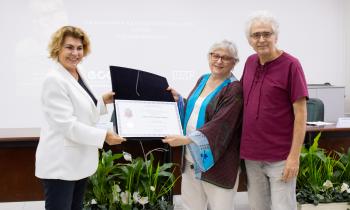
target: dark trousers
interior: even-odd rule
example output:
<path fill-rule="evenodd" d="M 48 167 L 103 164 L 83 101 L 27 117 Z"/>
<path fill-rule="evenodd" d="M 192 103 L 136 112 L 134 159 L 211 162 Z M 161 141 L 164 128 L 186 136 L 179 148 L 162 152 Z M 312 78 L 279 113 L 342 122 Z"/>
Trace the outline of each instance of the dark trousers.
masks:
<path fill-rule="evenodd" d="M 87 178 L 75 181 L 70 181 L 55 179 L 41 179 L 44 187 L 45 205 L 45 210 L 81 210 L 83 207 L 83 203 L 84 195 L 87 183 Z"/>

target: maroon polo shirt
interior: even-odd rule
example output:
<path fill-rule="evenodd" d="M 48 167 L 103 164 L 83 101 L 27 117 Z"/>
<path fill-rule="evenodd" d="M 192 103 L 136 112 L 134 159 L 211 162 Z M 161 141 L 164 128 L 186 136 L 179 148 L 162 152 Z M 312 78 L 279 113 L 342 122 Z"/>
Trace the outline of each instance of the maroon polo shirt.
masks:
<path fill-rule="evenodd" d="M 261 65 L 256 54 L 252 55 L 247 59 L 242 77 L 244 100 L 243 128 L 240 151 L 241 157 L 243 159 L 274 162 L 287 159 L 292 143 L 294 117 L 292 104 L 298 99 L 302 97 L 308 97 L 307 85 L 305 79 L 302 67 L 298 60 L 284 51 L 279 57 L 274 60 Z"/>

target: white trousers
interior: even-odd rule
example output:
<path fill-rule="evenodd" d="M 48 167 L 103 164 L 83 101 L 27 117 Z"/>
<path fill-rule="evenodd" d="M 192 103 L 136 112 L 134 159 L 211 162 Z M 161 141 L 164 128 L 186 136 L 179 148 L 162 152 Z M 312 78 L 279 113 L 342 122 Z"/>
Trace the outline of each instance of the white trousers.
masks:
<path fill-rule="evenodd" d="M 285 164 L 285 161 L 272 162 L 258 161 L 245 160 L 248 182 L 248 194 L 249 204 L 252 210 L 297 210 L 296 193 L 295 191 L 296 187 L 296 178 L 293 179 L 287 182 L 281 180 Z"/>
<path fill-rule="evenodd" d="M 186 168 L 185 171 L 182 175 L 181 193 L 181 197 L 184 209 L 189 210 L 234 210 L 234 197 L 237 191 L 238 186 L 239 176 L 237 176 L 236 183 L 233 189 L 228 189 L 222 188 L 204 181 L 196 179 L 194 174 L 194 170 L 190 168 L 190 164 L 186 164 Z"/>

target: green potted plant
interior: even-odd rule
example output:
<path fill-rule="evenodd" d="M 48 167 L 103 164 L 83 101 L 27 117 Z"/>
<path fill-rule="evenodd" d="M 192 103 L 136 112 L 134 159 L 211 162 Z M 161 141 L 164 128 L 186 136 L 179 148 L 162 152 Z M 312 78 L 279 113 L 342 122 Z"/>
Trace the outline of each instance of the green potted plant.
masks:
<path fill-rule="evenodd" d="M 139 158 L 133 159 L 130 154 L 124 152 L 123 154 L 114 154 L 109 150 L 108 152 L 102 151 L 97 171 L 89 179 L 87 192 L 85 197 L 84 210 L 136 210 L 141 209 L 164 210 L 173 209 L 173 205 L 170 201 L 169 197 L 177 179 L 173 175 L 175 163 L 163 163 L 165 164 L 156 163 L 151 152 L 146 154 L 143 158 Z M 123 158 L 126 163 L 121 163 L 118 159 Z"/>
<path fill-rule="evenodd" d="M 342 153 L 331 151 L 326 152 L 325 150 L 318 147 L 318 143 L 321 133 L 319 133 L 315 138 L 313 143 L 309 148 L 303 147 L 301 152 L 299 174 L 297 180 L 297 200 L 299 204 L 298 208 L 303 210 L 306 209 L 315 209 L 319 210 L 324 209 L 331 210 L 336 210 L 337 206 L 343 210 L 350 208 L 349 201 L 350 203 L 350 191 L 349 187 L 350 181 L 350 147 L 347 153 Z"/>

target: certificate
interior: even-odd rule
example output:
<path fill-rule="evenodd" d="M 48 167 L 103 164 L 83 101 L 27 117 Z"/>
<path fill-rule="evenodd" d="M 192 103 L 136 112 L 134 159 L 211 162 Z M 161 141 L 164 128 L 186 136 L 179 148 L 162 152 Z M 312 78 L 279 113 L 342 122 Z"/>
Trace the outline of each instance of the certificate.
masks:
<path fill-rule="evenodd" d="M 115 100 L 116 115 L 117 121 L 118 134 L 123 137 L 163 137 L 169 135 L 182 135 L 182 128 L 179 115 L 178 108 L 176 102 L 151 101 L 131 100 Z"/>

